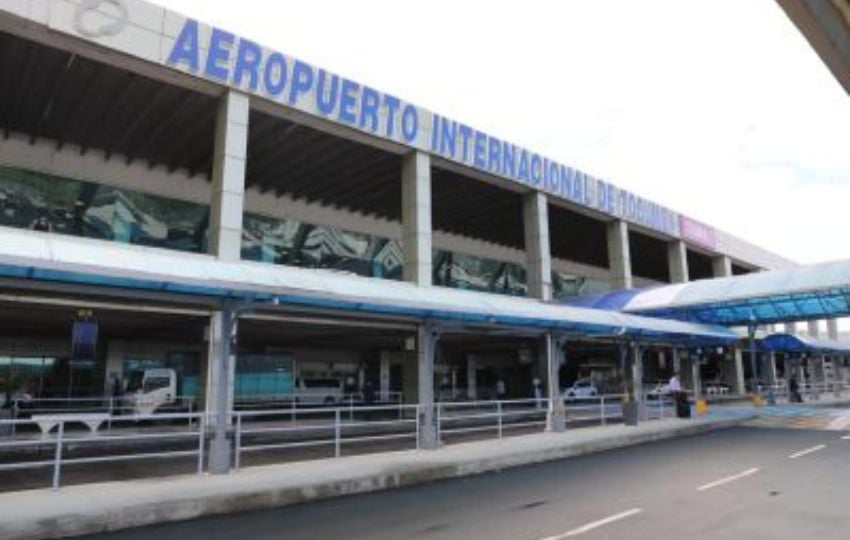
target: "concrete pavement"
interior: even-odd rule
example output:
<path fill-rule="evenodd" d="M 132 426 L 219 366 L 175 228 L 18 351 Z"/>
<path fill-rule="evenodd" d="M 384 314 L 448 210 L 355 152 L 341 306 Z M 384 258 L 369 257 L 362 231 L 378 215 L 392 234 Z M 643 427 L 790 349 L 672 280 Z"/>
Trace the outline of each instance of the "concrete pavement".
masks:
<path fill-rule="evenodd" d="M 305 540 L 341 538 L 348 540 L 449 539 L 486 540 L 558 540 L 576 537 L 632 540 L 678 538 L 707 539 L 792 539 L 844 540 L 850 527 L 850 517 L 845 508 L 850 486 L 846 481 L 850 443 L 845 433 L 738 426 L 689 436 L 485 474 L 352 497 L 345 497 L 285 508 L 245 513 L 122 531 L 84 540 L 230 540 L 236 536 L 253 540 Z"/>
<path fill-rule="evenodd" d="M 482 473 L 701 433 L 738 424 L 752 417 L 752 410 L 723 416 L 711 416 L 685 421 L 673 419 L 647 422 L 635 427 L 615 425 L 557 433 L 543 433 L 448 446 L 438 451 L 404 451 L 307 462 L 254 467 L 224 476 L 188 476 L 71 486 L 58 491 L 36 490 L 0 494 L 0 537 L 9 540 L 63 537 L 256 509 L 275 508 L 348 494 L 363 493 Z"/>

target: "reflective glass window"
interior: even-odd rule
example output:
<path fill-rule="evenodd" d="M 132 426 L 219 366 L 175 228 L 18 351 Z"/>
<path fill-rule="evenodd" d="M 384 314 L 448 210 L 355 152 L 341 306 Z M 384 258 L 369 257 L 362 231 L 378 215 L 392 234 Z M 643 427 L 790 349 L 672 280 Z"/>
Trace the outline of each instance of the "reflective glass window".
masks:
<path fill-rule="evenodd" d="M 517 264 L 472 256 L 444 250 L 435 250 L 433 260 L 433 283 L 442 286 L 520 296 L 527 295 L 527 281 L 525 268 Z"/>
<path fill-rule="evenodd" d="M 290 219 L 277 219 L 245 213 L 243 221 L 242 259 L 311 268 L 327 268 L 369 277 L 402 279 L 403 255 L 399 241 L 348 231 L 333 227 L 306 223 Z"/>
<path fill-rule="evenodd" d="M 208 206 L 52 175 L 14 168 L 0 167 L 0 225 L 95 238 L 120 242 L 194 252 L 205 251 L 209 216 Z"/>
<path fill-rule="evenodd" d="M 563 272 L 552 271 L 553 297 L 560 298 L 603 293 L 611 290 L 611 286 L 609 282 L 585 277 Z"/>

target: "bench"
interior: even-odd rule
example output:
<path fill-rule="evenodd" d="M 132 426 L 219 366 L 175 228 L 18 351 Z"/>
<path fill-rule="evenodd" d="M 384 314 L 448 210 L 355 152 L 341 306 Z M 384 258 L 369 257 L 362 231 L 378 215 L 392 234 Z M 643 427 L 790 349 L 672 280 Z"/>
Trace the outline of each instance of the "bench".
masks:
<path fill-rule="evenodd" d="M 109 419 L 110 415 L 105 413 L 71 413 L 67 414 L 58 414 L 32 415 L 31 420 L 37 424 L 41 430 L 43 436 L 46 437 L 52 429 L 60 423 L 78 422 L 86 425 L 92 434 L 96 434 L 101 425 Z"/>

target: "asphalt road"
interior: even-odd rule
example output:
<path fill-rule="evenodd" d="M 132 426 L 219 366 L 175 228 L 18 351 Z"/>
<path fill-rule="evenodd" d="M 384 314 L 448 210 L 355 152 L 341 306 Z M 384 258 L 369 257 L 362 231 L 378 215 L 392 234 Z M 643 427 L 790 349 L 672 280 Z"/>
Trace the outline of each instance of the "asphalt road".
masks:
<path fill-rule="evenodd" d="M 788 538 L 845 539 L 850 537 L 850 513 L 846 509 L 850 494 L 850 442 L 839 432 L 749 427 L 739 427 L 700 435 L 462 479 L 367 495 L 342 498 L 306 505 L 136 529 L 91 538 L 118 540 L 164 540 L 367 539 L 420 539 L 557 540 L 575 537 L 591 539 L 651 539 L 696 538 L 729 539 Z"/>

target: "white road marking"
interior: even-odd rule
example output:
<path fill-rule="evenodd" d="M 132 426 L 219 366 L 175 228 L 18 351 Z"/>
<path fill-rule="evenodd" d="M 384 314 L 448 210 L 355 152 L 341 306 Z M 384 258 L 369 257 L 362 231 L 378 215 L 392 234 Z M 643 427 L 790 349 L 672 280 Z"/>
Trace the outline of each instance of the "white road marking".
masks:
<path fill-rule="evenodd" d="M 561 540 L 567 538 L 574 537 L 583 534 L 592 530 L 617 521 L 636 515 L 642 512 L 642 509 L 638 508 L 634 508 L 605 518 L 604 518 L 571 530 L 559 535 L 547 537 L 540 540 Z"/>
<path fill-rule="evenodd" d="M 850 440 L 850 435 L 844 435 L 846 436 L 842 436 L 841 439 L 846 440 Z"/>
<path fill-rule="evenodd" d="M 756 473 L 761 469 L 758 468 L 752 468 L 738 474 L 723 478 L 703 485 L 698 487 L 696 491 L 704 491 L 733 481 L 739 479 L 752 475 Z"/>
<path fill-rule="evenodd" d="M 821 444 L 816 446 L 797 452 L 788 456 L 791 459 L 795 459 L 814 452 L 821 450 L 827 446 L 825 444 Z"/>

